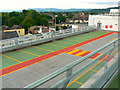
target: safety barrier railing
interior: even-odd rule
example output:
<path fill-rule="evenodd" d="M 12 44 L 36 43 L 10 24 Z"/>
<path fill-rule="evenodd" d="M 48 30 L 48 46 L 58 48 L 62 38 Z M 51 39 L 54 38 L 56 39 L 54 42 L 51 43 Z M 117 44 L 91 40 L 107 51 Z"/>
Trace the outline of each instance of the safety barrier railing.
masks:
<path fill-rule="evenodd" d="M 117 39 L 103 46 L 96 50 L 84 57 L 83 57 L 80 59 L 70 64 L 69 64 L 66 66 L 47 76 L 27 86 L 22 89 L 25 90 L 34 89 L 46 83 L 51 80 L 52 80 L 58 76 L 59 76 L 65 72 L 66 72 L 66 77 L 63 79 L 54 84 L 49 88 L 51 89 L 58 88 L 62 86 L 62 88 L 66 88 L 66 87 L 69 83 L 71 79 L 72 79 L 86 69 L 91 65 L 92 65 L 96 62 L 101 58 L 107 54 L 109 54 L 106 60 L 105 68 L 106 67 L 107 67 L 108 58 L 113 51 L 114 50 L 120 45 L 120 43 L 116 42 L 119 40 L 120 40 L 120 38 L 117 38 Z M 72 72 L 74 67 L 81 63 L 82 62 L 86 60 L 90 57 L 103 50 L 107 48 L 108 47 L 110 46 L 111 48 L 106 51 L 101 55 L 99 56 L 95 59 L 85 65 L 74 72 L 74 73 Z M 112 45 L 114 46 L 111 46 Z"/>
<path fill-rule="evenodd" d="M 59 30 L 60 31 L 50 32 L 44 33 L 42 34 L 30 35 L 22 37 L 9 39 L 4 40 L 0 40 L 0 51 L 3 52 L 16 49 L 24 47 L 31 45 L 37 44 L 53 40 L 62 38 L 70 36 L 75 35 L 82 33 L 89 32 L 94 30 L 97 28 L 92 27 L 88 27 L 88 26 L 86 27 L 90 29 L 86 30 L 82 30 L 78 31 L 79 30 L 72 28 L 74 29 Z"/>

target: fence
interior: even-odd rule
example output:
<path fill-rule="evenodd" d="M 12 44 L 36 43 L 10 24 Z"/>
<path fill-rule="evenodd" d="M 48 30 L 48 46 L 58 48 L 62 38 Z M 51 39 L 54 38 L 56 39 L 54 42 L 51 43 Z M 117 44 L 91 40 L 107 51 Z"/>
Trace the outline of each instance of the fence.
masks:
<path fill-rule="evenodd" d="M 25 36 L 17 38 L 8 39 L 4 40 L 0 40 L 0 51 L 3 52 L 16 49 L 32 45 L 37 44 L 39 44 L 45 42 L 51 41 L 53 40 L 62 38 L 70 36 L 75 35 L 82 33 L 88 32 L 96 30 L 96 27 L 90 26 L 92 27 L 87 26 L 86 27 L 82 27 L 79 29 L 70 29 L 62 30 L 53 32 L 43 33 L 45 34 L 40 34 Z"/>

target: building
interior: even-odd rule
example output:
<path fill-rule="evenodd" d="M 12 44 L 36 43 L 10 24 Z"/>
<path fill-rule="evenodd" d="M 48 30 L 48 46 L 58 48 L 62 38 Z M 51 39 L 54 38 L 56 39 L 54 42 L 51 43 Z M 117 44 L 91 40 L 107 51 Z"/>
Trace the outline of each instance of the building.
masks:
<path fill-rule="evenodd" d="M 10 30 L 4 30 L 5 33 L 8 33 L 17 32 L 18 36 L 25 36 L 25 29 L 14 29 Z"/>
<path fill-rule="evenodd" d="M 107 13 L 103 15 L 89 15 L 89 26 L 95 25 L 96 26 L 100 29 L 105 30 L 118 31 L 120 31 L 120 25 L 118 25 L 120 20 L 120 13 L 118 9 L 112 9 L 111 8 L 110 13 Z"/>
<path fill-rule="evenodd" d="M 32 34 L 42 33 L 42 26 L 32 26 L 29 28 L 29 32 Z"/>

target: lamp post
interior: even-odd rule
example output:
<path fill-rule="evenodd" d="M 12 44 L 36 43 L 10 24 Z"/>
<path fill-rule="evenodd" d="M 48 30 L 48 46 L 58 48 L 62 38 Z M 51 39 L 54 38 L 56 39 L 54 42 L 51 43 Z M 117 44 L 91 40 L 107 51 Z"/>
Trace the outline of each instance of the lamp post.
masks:
<path fill-rule="evenodd" d="M 56 30 L 56 19 L 57 15 L 55 15 L 55 32 Z"/>

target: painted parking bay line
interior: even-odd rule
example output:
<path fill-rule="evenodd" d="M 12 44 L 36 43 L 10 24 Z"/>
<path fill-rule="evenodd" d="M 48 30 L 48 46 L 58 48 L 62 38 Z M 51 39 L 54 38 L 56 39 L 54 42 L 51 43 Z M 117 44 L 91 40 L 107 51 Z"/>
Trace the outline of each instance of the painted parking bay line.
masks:
<path fill-rule="evenodd" d="M 99 62 L 95 64 L 90 68 L 78 77 L 67 85 L 67 88 L 69 86 L 74 82 L 84 75 L 89 71 L 99 64 L 101 62 L 106 58 L 107 58 L 107 56 L 101 59 L 103 60 L 99 61 L 97 61 Z"/>
<path fill-rule="evenodd" d="M 39 55 L 28 52 L 21 50 L 19 50 L 19 51 L 29 54 L 36 56 L 41 56 Z"/>
<path fill-rule="evenodd" d="M 16 61 L 20 63 L 23 63 L 20 61 L 15 59 L 3 54 L 1 54 L 1 55 L 10 59 Z"/>

